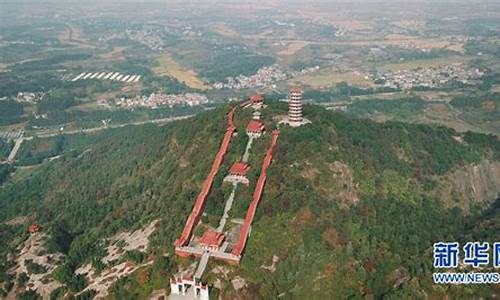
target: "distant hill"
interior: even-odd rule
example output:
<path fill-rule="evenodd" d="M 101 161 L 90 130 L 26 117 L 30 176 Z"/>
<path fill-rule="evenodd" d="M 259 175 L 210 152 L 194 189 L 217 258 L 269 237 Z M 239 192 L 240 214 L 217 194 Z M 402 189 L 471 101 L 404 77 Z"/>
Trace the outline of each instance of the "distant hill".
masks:
<path fill-rule="evenodd" d="M 241 266 L 236 267 L 210 261 L 208 271 L 220 264 L 229 272 L 225 274 L 208 272 L 204 278 L 212 287 L 213 296 L 272 299 L 277 297 L 334 299 L 347 297 L 430 298 L 481 296 L 488 297 L 499 291 L 488 286 L 449 287 L 432 285 L 432 244 L 437 241 L 497 240 L 498 205 L 495 201 L 500 191 L 500 143 L 497 137 L 471 133 L 460 134 L 448 128 L 390 122 L 381 124 L 330 112 L 316 106 L 307 106 L 304 113 L 313 123 L 299 128 L 282 128 L 262 201 L 259 207 Z M 210 167 L 225 130 L 225 114 L 228 106 L 164 126 L 149 125 L 106 130 L 92 135 L 79 135 L 34 140 L 25 144 L 24 157 L 40 153 L 57 144 L 57 151 L 48 151 L 46 155 L 59 157 L 28 169 L 18 169 L 0 191 L 0 231 L 2 240 L 7 242 L 0 246 L 0 280 L 14 282 L 4 274 L 11 265 L 7 260 L 7 253 L 15 251 L 24 226 L 4 223 L 23 215 L 60 239 L 53 239 L 51 249 L 66 254 L 63 266 L 58 269 L 59 274 L 68 271 L 68 276 L 57 276 L 70 287 L 72 273 L 77 267 L 105 256 L 101 240 L 120 231 L 140 228 L 159 218 L 160 223 L 152 237 L 148 258 L 156 261 L 167 253 L 170 261 L 164 268 L 146 267 L 149 277 L 135 275 L 120 281 L 111 288 L 111 298 L 123 299 L 125 295 L 134 298 L 142 298 L 154 289 L 165 287 L 170 274 L 189 263 L 174 256 L 173 243 L 180 233 L 202 183 Z M 239 134 L 224 162 L 223 170 L 236 160 L 245 135 L 242 129 L 250 115 L 241 111 L 235 119 Z M 274 125 L 275 116 L 286 113 L 286 105 L 274 102 L 262 112 L 265 123 Z M 207 222 L 219 211 L 222 188 L 214 187 L 208 200 L 219 204 L 207 207 Z M 255 180 L 247 188 L 238 192 L 234 213 L 243 212 Z M 237 292 L 232 280 L 236 278 L 245 283 Z M 69 290 L 79 290 L 84 287 L 75 284 Z M 257 143 L 255 153 L 265 148 Z"/>

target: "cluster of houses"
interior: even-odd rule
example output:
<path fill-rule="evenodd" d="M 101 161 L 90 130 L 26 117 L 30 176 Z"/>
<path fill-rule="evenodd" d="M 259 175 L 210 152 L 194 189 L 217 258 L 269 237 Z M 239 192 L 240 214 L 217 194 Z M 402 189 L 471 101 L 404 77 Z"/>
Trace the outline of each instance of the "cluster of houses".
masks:
<path fill-rule="evenodd" d="M 264 87 L 269 86 L 273 84 L 278 81 L 284 80 L 288 78 L 287 74 L 277 65 L 273 65 L 260 68 L 255 74 L 248 76 L 243 75 L 239 75 L 236 77 L 228 77 L 223 81 L 214 83 L 213 86 L 216 89 L 221 89 L 225 88 L 230 89 L 239 89 L 260 87 Z"/>
<path fill-rule="evenodd" d="M 191 38 L 200 37 L 203 35 L 200 31 L 195 29 L 188 25 L 186 26 L 181 26 L 176 25 L 172 26 L 146 26 L 149 28 L 144 28 L 139 30 L 131 29 L 127 29 L 125 32 L 125 36 L 131 40 L 135 41 L 144 45 L 150 49 L 154 51 L 160 52 L 165 50 L 166 46 L 165 41 L 165 36 L 170 36 L 172 35 L 178 37 Z"/>
<path fill-rule="evenodd" d="M 126 30 L 126 34 L 128 38 L 135 41 L 147 46 L 148 47 L 152 50 L 157 51 L 162 51 L 164 48 L 164 44 L 159 34 L 153 29 L 149 30 L 139 30 L 141 31 Z M 159 30 L 161 29 L 156 29 Z"/>
<path fill-rule="evenodd" d="M 207 104 L 211 101 L 204 95 L 197 93 L 173 94 L 159 94 L 153 93 L 148 96 L 143 95 L 130 98 L 125 98 L 123 97 L 115 100 L 114 103 L 117 106 L 126 108 L 145 107 L 154 109 L 160 107 L 166 106 L 171 107 L 180 105 L 195 106 Z"/>
<path fill-rule="evenodd" d="M 228 77 L 221 81 L 213 84 L 213 88 L 218 89 L 242 89 L 249 88 L 266 87 L 270 86 L 276 89 L 275 83 L 284 80 L 317 71 L 321 68 L 316 66 L 303 69 L 299 71 L 295 71 L 285 70 L 277 64 L 272 65 L 260 68 L 255 74 L 249 76 L 241 75 L 234 77 Z"/>
<path fill-rule="evenodd" d="M 11 99 L 17 102 L 22 103 L 31 103 L 33 104 L 41 100 L 42 100 L 45 95 L 45 93 L 41 92 L 36 93 L 32 92 L 18 92 L 16 96 L 14 97 L 6 97 L 0 98 L 0 102 L 2 100 L 7 100 Z"/>
<path fill-rule="evenodd" d="M 393 72 L 388 72 L 377 79 L 385 81 L 385 86 L 393 88 L 397 88 L 405 90 L 411 89 L 415 87 L 422 87 L 431 88 L 440 87 L 452 82 L 457 82 L 465 84 L 472 84 L 476 80 L 480 79 L 485 74 L 477 68 L 467 68 L 462 64 L 452 64 L 447 66 L 425 68 L 410 70 L 400 70 Z"/>

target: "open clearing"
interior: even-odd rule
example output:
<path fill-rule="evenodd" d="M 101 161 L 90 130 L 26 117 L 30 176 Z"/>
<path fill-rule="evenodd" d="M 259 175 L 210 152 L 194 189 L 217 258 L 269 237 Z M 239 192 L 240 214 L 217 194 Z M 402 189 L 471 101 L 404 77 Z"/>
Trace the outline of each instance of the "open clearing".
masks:
<path fill-rule="evenodd" d="M 72 111 L 93 111 L 98 110 L 104 108 L 96 103 L 98 102 L 93 101 L 91 102 L 86 102 L 82 104 L 75 106 L 71 107 L 65 111 L 71 112 Z"/>
<path fill-rule="evenodd" d="M 31 234 L 27 240 L 19 247 L 19 251 L 15 261 L 15 266 L 8 272 L 11 274 L 17 276 L 22 273 L 26 273 L 29 275 L 29 279 L 26 285 L 29 290 L 34 290 L 45 299 L 49 299 L 51 292 L 62 285 L 62 284 L 47 276 L 54 271 L 63 259 L 64 255 L 60 253 L 48 253 L 44 247 L 45 242 L 48 237 L 45 233 L 37 233 L 35 234 Z M 28 261 L 31 261 L 43 267 L 45 269 L 37 273 L 30 273 L 28 267 Z M 15 287 L 10 293 L 15 293 Z"/>
<path fill-rule="evenodd" d="M 0 72 L 4 72 L 8 71 L 9 64 L 8 66 L 8 64 L 0 63 Z"/>
<path fill-rule="evenodd" d="M 229 37 L 235 38 L 240 36 L 240 34 L 228 26 L 226 23 L 222 22 L 215 22 L 211 27 L 212 30 L 217 33 L 224 36 Z"/>
<path fill-rule="evenodd" d="M 38 165 L 25 166 L 21 166 L 17 167 L 14 173 L 12 173 L 10 181 L 13 183 L 16 183 L 21 181 L 25 179 L 29 176 L 32 175 L 30 174 L 42 165 L 40 164 L 36 164 Z"/>
<path fill-rule="evenodd" d="M 331 20 L 330 23 L 335 26 L 343 27 L 350 31 L 369 31 L 373 30 L 373 25 L 369 22 L 351 19 L 341 20 L 334 18 L 334 20 Z"/>
<path fill-rule="evenodd" d="M 75 274 L 83 275 L 86 277 L 89 284 L 81 293 L 89 290 L 93 290 L 97 293 L 95 299 L 107 298 L 109 288 L 117 281 L 121 278 L 126 277 L 141 268 L 153 264 L 152 260 L 146 261 L 140 264 L 129 261 L 123 261 L 123 257 L 127 251 L 138 251 L 146 254 L 149 246 L 149 237 L 155 230 L 159 220 L 155 220 L 142 229 L 139 229 L 133 232 L 121 232 L 109 239 L 111 244 L 106 248 L 107 254 L 101 261 L 107 265 L 105 269 L 99 272 L 90 263 L 79 268 L 75 272 Z"/>
<path fill-rule="evenodd" d="M 458 63 L 462 63 L 467 62 L 465 58 L 458 56 L 449 56 L 451 57 L 441 58 L 428 59 L 414 60 L 405 62 L 397 63 L 393 63 L 384 65 L 383 68 L 389 71 L 404 70 L 409 70 L 419 68 L 439 67 L 452 64 Z"/>
<path fill-rule="evenodd" d="M 496 84 L 492 86 L 491 91 L 492 92 L 500 92 L 500 84 Z"/>
<path fill-rule="evenodd" d="M 342 82 L 346 82 L 353 85 L 367 87 L 372 85 L 372 81 L 364 78 L 362 74 L 352 71 L 340 71 L 333 69 L 328 69 L 322 70 L 313 74 L 310 74 L 297 77 L 292 80 L 295 82 L 297 81 L 305 85 L 309 85 L 314 88 L 326 88 L 334 86 L 338 83 Z"/>
<path fill-rule="evenodd" d="M 464 43 L 460 41 L 451 40 L 447 39 L 428 39 L 417 37 L 398 34 L 390 34 L 386 36 L 387 45 L 388 44 L 396 45 L 401 44 L 405 44 L 420 48 L 435 49 L 446 49 L 456 51 L 462 53 L 464 52 Z"/>
<path fill-rule="evenodd" d="M 280 55 L 286 56 L 293 55 L 311 43 L 303 41 L 299 41 L 297 42 L 293 42 L 288 44 L 286 48 L 278 52 L 277 54 Z"/>
<path fill-rule="evenodd" d="M 80 29 L 67 24 L 65 29 L 61 32 L 59 33 L 58 38 L 59 41 L 64 44 L 68 44 L 79 47 L 84 48 L 97 48 L 93 45 L 88 42 L 84 39 L 82 37 L 82 32 Z"/>
<path fill-rule="evenodd" d="M 192 88 L 201 89 L 208 89 L 209 87 L 205 85 L 203 81 L 199 79 L 196 72 L 192 70 L 182 68 L 179 63 L 172 58 L 170 54 L 166 53 L 158 57 L 156 61 L 160 64 L 153 68 L 153 72 L 159 75 L 170 76 L 175 78 L 181 82 L 183 82 L 187 85 Z"/>
<path fill-rule="evenodd" d="M 119 47 L 114 47 L 111 51 L 100 55 L 98 56 L 102 59 L 111 60 L 121 60 L 125 59 L 125 55 L 124 57 L 123 53 L 127 48 L 128 47 L 121 46 Z"/>

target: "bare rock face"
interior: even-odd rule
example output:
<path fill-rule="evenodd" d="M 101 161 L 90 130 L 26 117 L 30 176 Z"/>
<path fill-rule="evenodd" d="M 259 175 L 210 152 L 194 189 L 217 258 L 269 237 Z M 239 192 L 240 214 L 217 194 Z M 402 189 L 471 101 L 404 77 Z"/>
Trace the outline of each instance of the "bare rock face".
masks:
<path fill-rule="evenodd" d="M 476 205 L 483 205 L 488 206 L 500 195 L 500 161 L 495 161 L 483 160 L 478 163 L 465 166 L 458 169 L 444 176 L 437 178 L 439 183 L 433 192 L 437 199 L 441 199 L 445 205 L 450 208 L 456 207 L 460 208 L 465 212 L 469 212 L 472 207 Z"/>
<path fill-rule="evenodd" d="M 10 257 L 14 259 L 14 267 L 9 270 L 10 275 L 18 276 L 22 273 L 26 273 L 29 277 L 29 280 L 26 285 L 30 290 L 34 290 L 44 299 L 49 299 L 51 292 L 61 286 L 63 285 L 49 276 L 60 264 L 64 257 L 63 253 L 48 253 L 44 246 L 45 242 L 49 237 L 47 233 L 36 233 L 30 235 L 26 241 L 18 247 L 18 252 L 13 256 Z M 30 273 L 28 265 L 28 260 L 45 268 L 44 272 Z M 16 299 L 17 286 L 15 286 L 7 297 L 7 299 Z"/>
<path fill-rule="evenodd" d="M 305 162 L 306 166 L 300 173 L 303 178 L 310 181 L 311 184 L 322 194 L 326 197 L 328 197 L 338 202 L 342 207 L 348 207 L 352 205 L 356 205 L 359 201 L 358 190 L 358 183 L 354 181 L 353 171 L 348 165 L 341 161 L 336 161 L 325 166 L 327 167 L 321 170 L 311 167 L 309 162 Z M 318 184 L 323 178 L 329 180 L 327 184 Z"/>
<path fill-rule="evenodd" d="M 344 163 L 340 161 L 336 161 L 328 166 L 333 175 L 338 192 L 334 196 L 340 200 L 342 204 L 347 205 L 356 204 L 359 202 L 358 191 L 358 184 L 354 180 L 353 172 L 349 166 Z"/>

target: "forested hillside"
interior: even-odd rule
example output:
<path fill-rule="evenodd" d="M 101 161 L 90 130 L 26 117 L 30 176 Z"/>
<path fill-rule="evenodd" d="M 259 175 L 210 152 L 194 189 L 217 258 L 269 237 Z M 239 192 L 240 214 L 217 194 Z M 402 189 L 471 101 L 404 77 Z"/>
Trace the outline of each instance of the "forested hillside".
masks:
<path fill-rule="evenodd" d="M 299 128 L 282 128 L 263 198 L 258 210 L 241 267 L 227 266 L 227 275 L 208 272 L 204 278 L 210 285 L 219 279 L 222 283 L 211 292 L 229 297 L 237 295 L 230 281 L 239 275 L 247 284 L 237 292 L 241 297 L 270 299 L 278 297 L 305 299 L 309 297 L 328 299 L 354 297 L 424 298 L 467 297 L 472 294 L 488 297 L 499 291 L 487 286 L 449 287 L 432 285 L 432 245 L 435 241 L 498 240 L 498 204 L 494 199 L 469 199 L 459 194 L 457 204 L 467 200 L 467 208 L 436 197 L 436 189 L 450 179 L 448 175 L 461 168 L 481 163 L 495 171 L 500 161 L 500 143 L 497 137 L 470 133 L 461 134 L 447 128 L 395 123 L 379 124 L 308 106 L 304 113 L 313 123 Z M 105 255 L 102 239 L 123 230 L 137 229 L 157 218 L 161 221 L 153 235 L 146 259 L 154 262 L 129 278 L 118 281 L 111 289 L 111 298 L 145 298 L 154 289 L 167 288 L 168 278 L 178 267 L 190 263 L 173 255 L 173 242 L 178 236 L 215 155 L 225 129 L 225 114 L 228 106 L 164 126 L 149 125 L 106 130 L 92 135 L 78 135 L 33 140 L 22 147 L 21 157 L 40 156 L 34 161 L 25 160 L 25 164 L 38 163 L 44 158 L 53 158 L 28 168 L 18 168 L 0 190 L 0 238 L 6 242 L 0 245 L 0 280 L 5 291 L 14 280 L 5 274 L 13 262 L 7 260 L 25 236 L 29 222 L 37 222 L 52 235 L 47 248 L 67 255 L 53 275 L 73 292 L 81 290 L 87 283 L 72 272 L 89 261 L 97 268 L 101 268 L 99 259 Z M 263 119 L 270 124 L 275 116 L 286 112 L 286 105 L 275 103 L 263 111 Z M 20 216 L 27 217 L 23 223 L 6 222 Z M 261 267 L 273 264 L 273 256 L 278 257 L 274 269 Z M 208 270 L 223 263 L 210 261 Z M 221 192 L 215 189 L 209 199 L 219 199 L 213 194 Z M 246 144 L 238 140 L 233 147 Z M 246 136 L 239 126 L 239 136 Z M 251 194 L 251 187 L 242 193 Z M 147 271 L 147 279 L 140 275 Z M 498 177 L 495 188 L 500 186 Z"/>

